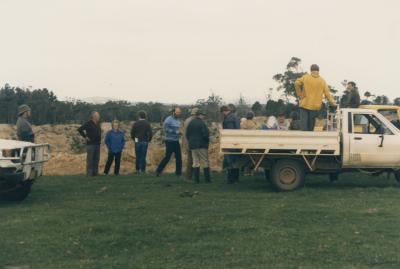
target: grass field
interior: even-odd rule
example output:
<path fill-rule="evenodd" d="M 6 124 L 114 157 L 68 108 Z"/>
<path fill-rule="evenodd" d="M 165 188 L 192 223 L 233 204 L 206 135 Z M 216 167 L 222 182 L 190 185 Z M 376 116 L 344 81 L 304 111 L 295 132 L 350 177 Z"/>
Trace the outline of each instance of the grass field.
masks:
<path fill-rule="evenodd" d="M 101 177 L 90 179 L 76 176 L 54 177 L 43 177 L 35 184 L 31 194 L 25 202 L 0 204 L 0 269 L 10 266 L 28 266 L 33 269 L 82 268 L 338 268 L 400 268 L 400 190 L 394 180 L 383 177 L 373 178 L 358 174 L 343 175 L 337 185 L 330 185 L 325 177 L 309 177 L 305 189 L 291 193 L 278 193 L 260 176 L 243 178 L 239 184 L 225 185 L 222 174 L 215 174 L 213 184 L 196 185 L 184 182 L 171 175 L 158 178 L 149 175 L 145 176 Z"/>

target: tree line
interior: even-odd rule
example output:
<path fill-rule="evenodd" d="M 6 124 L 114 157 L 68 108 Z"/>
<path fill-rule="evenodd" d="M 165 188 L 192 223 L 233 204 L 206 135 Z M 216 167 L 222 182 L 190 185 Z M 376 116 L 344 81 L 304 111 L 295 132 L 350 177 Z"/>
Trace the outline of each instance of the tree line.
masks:
<path fill-rule="evenodd" d="M 137 113 L 142 110 L 147 113 L 149 121 L 155 123 L 160 123 L 170 112 L 174 106 L 155 102 L 148 102 L 132 103 L 125 101 L 109 101 L 103 104 L 94 104 L 78 100 L 59 100 L 56 95 L 52 91 L 45 88 L 32 90 L 13 86 L 6 84 L 0 90 L 0 123 L 14 124 L 16 120 L 18 106 L 22 104 L 28 104 L 33 110 L 31 122 L 36 125 L 51 124 L 58 124 L 81 123 L 88 119 L 91 111 L 99 111 L 104 121 L 110 121 L 117 119 L 124 121 L 132 121 L 137 119 Z M 275 75 L 273 79 L 277 84 L 277 88 L 271 88 L 266 91 L 266 97 L 264 102 L 257 101 L 252 104 L 246 101 L 245 97 L 241 95 L 235 103 L 238 115 L 243 118 L 248 111 L 252 110 L 256 116 L 261 116 L 276 115 L 282 113 L 288 114 L 297 108 L 297 100 L 295 96 L 294 85 L 295 80 L 305 74 L 301 66 L 301 59 L 296 57 L 292 57 L 283 72 Z M 220 120 L 219 107 L 225 103 L 222 97 L 213 93 L 206 98 L 197 100 L 195 104 L 181 106 L 183 112 L 183 116 L 186 117 L 190 114 L 190 109 L 194 106 L 198 107 L 206 112 L 210 121 L 216 121 Z M 400 97 L 396 98 L 391 102 L 389 98 L 385 95 L 375 95 L 370 91 L 365 91 L 361 104 L 389 104 L 400 105 Z M 337 100 L 340 98 L 338 90 L 330 86 L 330 90 Z M 279 95 L 279 98 L 272 98 L 273 95 Z"/>

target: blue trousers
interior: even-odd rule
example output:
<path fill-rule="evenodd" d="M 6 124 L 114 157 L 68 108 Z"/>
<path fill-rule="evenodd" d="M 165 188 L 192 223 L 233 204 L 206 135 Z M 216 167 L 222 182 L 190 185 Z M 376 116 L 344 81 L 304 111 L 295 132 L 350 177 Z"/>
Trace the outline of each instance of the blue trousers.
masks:
<path fill-rule="evenodd" d="M 144 142 L 136 142 L 135 145 L 136 164 L 136 171 L 139 172 L 145 172 L 146 170 L 146 160 L 148 148 L 148 142 L 142 141 Z"/>

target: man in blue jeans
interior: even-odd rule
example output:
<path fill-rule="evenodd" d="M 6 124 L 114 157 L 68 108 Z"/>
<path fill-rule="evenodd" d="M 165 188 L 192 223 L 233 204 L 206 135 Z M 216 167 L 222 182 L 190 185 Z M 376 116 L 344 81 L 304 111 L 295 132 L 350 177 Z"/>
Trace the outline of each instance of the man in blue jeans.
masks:
<path fill-rule="evenodd" d="M 160 176 L 165 167 L 168 163 L 173 154 L 175 155 L 176 163 L 176 168 L 175 175 L 180 176 L 182 172 L 182 162 L 181 149 L 180 145 L 179 140 L 181 134 L 180 131 L 181 123 L 179 119 L 181 115 L 181 110 L 178 106 L 174 110 L 173 114 L 166 118 L 163 125 L 164 132 L 165 136 L 166 152 L 165 156 L 157 168 L 156 173 L 157 176 Z"/>
<path fill-rule="evenodd" d="M 131 137 L 134 141 L 135 145 L 136 165 L 136 170 L 137 174 L 146 172 L 146 159 L 147 155 L 148 145 L 152 138 L 152 130 L 150 124 L 146 119 L 147 117 L 146 112 L 142 111 L 138 111 L 138 119 L 133 125 L 131 131 Z"/>

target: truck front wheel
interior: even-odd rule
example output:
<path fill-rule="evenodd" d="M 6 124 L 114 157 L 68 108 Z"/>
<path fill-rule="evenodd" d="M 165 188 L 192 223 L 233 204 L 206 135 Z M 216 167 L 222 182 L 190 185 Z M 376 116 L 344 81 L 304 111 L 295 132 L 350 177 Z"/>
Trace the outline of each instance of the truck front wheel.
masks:
<path fill-rule="evenodd" d="M 31 190 L 32 183 L 33 182 L 28 180 L 19 183 L 12 187 L 4 188 L 0 188 L 0 201 L 22 201 L 27 197 Z"/>
<path fill-rule="evenodd" d="M 271 181 L 277 190 L 282 191 L 293 191 L 300 188 L 304 186 L 305 180 L 305 175 L 304 166 L 297 161 L 288 159 L 283 159 L 285 160 L 280 160 L 276 162 L 273 166 L 271 173 Z"/>

